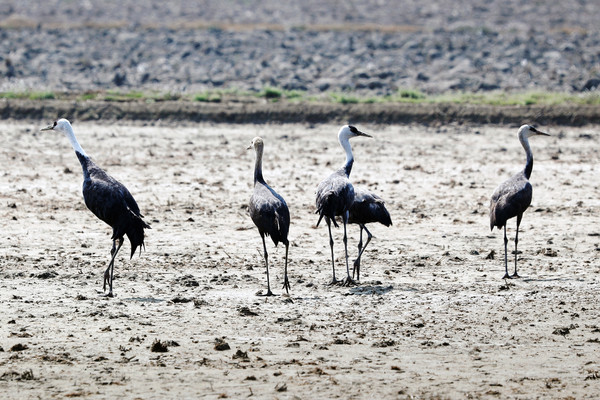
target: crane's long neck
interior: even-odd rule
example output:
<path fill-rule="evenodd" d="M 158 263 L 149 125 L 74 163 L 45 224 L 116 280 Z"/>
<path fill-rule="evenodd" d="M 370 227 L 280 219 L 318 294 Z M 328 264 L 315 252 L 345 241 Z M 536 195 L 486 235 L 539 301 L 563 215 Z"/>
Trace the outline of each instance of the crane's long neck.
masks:
<path fill-rule="evenodd" d="M 85 179 L 89 178 L 88 163 L 89 165 L 89 157 L 82 148 L 77 140 L 73 131 L 69 125 L 67 132 L 65 132 L 65 135 L 69 140 L 73 148 L 74 149 L 82 167 L 84 178 Z"/>
<path fill-rule="evenodd" d="M 263 183 L 265 183 L 262 173 L 262 167 L 263 147 L 259 145 L 256 149 L 256 158 L 255 162 L 254 179 L 254 185 L 258 182 Z"/>
<path fill-rule="evenodd" d="M 82 148 L 77 140 L 73 131 L 71 127 L 70 126 L 65 134 L 65 135 L 69 140 L 74 150 L 78 153 L 85 157 L 89 157 Z"/>
<path fill-rule="evenodd" d="M 520 137 L 520 141 L 526 153 L 527 158 L 526 163 L 524 170 L 524 174 L 527 179 L 529 179 L 531 175 L 533 167 L 533 155 L 527 137 Z"/>
<path fill-rule="evenodd" d="M 353 164 L 354 160 L 351 146 L 348 138 L 342 137 L 339 141 L 346 154 L 346 161 L 343 167 L 344 171 L 349 178 Z"/>

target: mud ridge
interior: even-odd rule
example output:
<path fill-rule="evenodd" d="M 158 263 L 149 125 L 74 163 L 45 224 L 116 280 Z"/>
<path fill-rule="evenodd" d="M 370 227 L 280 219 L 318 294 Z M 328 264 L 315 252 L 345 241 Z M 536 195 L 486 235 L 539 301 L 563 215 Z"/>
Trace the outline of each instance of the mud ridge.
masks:
<path fill-rule="evenodd" d="M 600 108 L 593 106 L 570 105 L 558 106 L 500 106 L 453 104 L 414 104 L 396 103 L 374 104 L 328 104 L 279 102 L 247 103 L 230 101 L 225 103 L 206 103 L 175 101 L 165 101 L 152 103 L 136 102 L 75 101 L 59 100 L 23 100 L 5 99 L 0 102 L 0 115 L 3 119 L 24 120 L 50 120 L 61 117 L 82 121 L 121 120 L 148 122 L 167 122 L 188 123 L 197 122 L 230 123 L 336 123 L 344 122 L 384 124 L 400 124 L 415 123 L 434 125 L 454 123 L 463 124 L 497 124 L 512 125 L 526 122 L 544 125 L 582 126 L 600 123 Z"/>

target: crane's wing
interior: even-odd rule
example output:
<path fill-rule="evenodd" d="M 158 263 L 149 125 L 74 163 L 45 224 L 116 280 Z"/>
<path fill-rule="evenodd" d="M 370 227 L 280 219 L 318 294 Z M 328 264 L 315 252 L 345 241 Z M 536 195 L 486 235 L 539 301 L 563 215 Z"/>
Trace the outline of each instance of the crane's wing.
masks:
<path fill-rule="evenodd" d="M 494 226 L 501 228 L 505 225 L 507 220 L 523 213 L 528 208 L 531 203 L 533 190 L 531 185 L 528 180 L 516 176 L 501 184 L 495 191 L 490 201 L 490 227 L 492 230 Z"/>

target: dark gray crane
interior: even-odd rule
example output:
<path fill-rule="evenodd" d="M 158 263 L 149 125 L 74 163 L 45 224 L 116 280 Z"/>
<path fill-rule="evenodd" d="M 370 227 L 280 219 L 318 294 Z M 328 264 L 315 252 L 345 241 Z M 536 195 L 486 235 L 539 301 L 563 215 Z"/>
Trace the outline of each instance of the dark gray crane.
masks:
<path fill-rule="evenodd" d="M 338 140 L 346 154 L 346 161 L 342 167 L 333 173 L 319 184 L 316 195 L 316 205 L 319 218 L 316 227 L 324 217 L 328 227 L 330 242 L 333 276 L 331 284 L 338 284 L 335 274 L 335 269 L 333 245 L 334 243 L 331 231 L 331 222 L 338 228 L 335 216 L 341 216 L 344 227 L 344 234 L 343 239 L 345 250 L 345 256 L 347 271 L 347 277 L 343 284 L 350 285 L 353 281 L 349 273 L 346 226 L 349 218 L 349 211 L 355 196 L 353 186 L 349 179 L 354 160 L 349 139 L 354 137 L 361 136 L 371 137 L 371 136 L 358 130 L 355 126 L 347 125 L 341 127 L 338 133 Z"/>
<path fill-rule="evenodd" d="M 516 174 L 496 188 L 492 196 L 490 203 L 490 229 L 496 228 L 504 228 L 505 270 L 504 279 L 509 278 L 519 278 L 517 271 L 517 249 L 519 228 L 523 214 L 530 204 L 532 199 L 532 187 L 529 181 L 532 172 L 533 164 L 533 157 L 528 138 L 537 135 L 551 136 L 546 133 L 540 131 L 529 125 L 522 125 L 518 132 L 518 138 L 526 153 L 526 164 L 524 170 Z M 507 243 L 506 226 L 507 220 L 516 216 L 517 217 L 516 224 L 515 247 L 515 268 L 513 276 L 508 274 L 507 259 Z"/>
<path fill-rule="evenodd" d="M 59 119 L 49 126 L 40 130 L 45 131 L 50 130 L 60 132 L 66 135 L 70 142 L 82 167 L 84 179 L 83 186 L 83 195 L 85 203 L 89 210 L 100 219 L 112 227 L 113 231 L 112 238 L 111 260 L 104 274 L 103 292 L 109 283 L 109 291 L 105 296 L 113 298 L 114 261 L 124 241 L 124 236 L 127 235 L 131 245 L 131 253 L 130 258 L 132 258 L 137 248 L 144 249 L 144 229 L 150 229 L 149 225 L 144 221 L 137 203 L 126 187 L 109 175 L 94 163 L 83 150 L 75 137 L 73 129 L 69 121 L 65 119 Z"/>
<path fill-rule="evenodd" d="M 366 227 L 366 224 L 371 223 L 378 222 L 387 227 L 392 225 L 391 217 L 382 198 L 376 195 L 364 188 L 360 187 L 354 186 L 355 197 L 352 205 L 349 210 L 349 216 L 348 223 L 353 224 L 358 224 L 360 227 L 360 237 L 358 245 L 358 256 L 354 263 L 352 278 L 354 278 L 355 272 L 358 281 L 360 274 L 360 263 L 362 254 L 369 243 L 373 236 Z M 363 248 L 363 230 L 365 230 L 368 236 Z"/>
<path fill-rule="evenodd" d="M 268 290 L 266 296 L 273 296 L 270 287 L 268 260 L 268 253 L 266 248 L 265 235 L 270 236 L 276 247 L 280 241 L 285 245 L 285 256 L 284 283 L 283 287 L 289 295 L 290 286 L 287 273 L 289 241 L 288 236 L 290 221 L 290 216 L 288 207 L 284 199 L 269 186 L 265 181 L 262 174 L 262 161 L 264 146 L 263 140 L 259 137 L 255 137 L 248 149 L 254 148 L 256 153 L 254 176 L 254 189 L 249 204 L 249 212 L 252 220 L 258 229 L 262 239 L 267 276 L 267 282 Z"/>

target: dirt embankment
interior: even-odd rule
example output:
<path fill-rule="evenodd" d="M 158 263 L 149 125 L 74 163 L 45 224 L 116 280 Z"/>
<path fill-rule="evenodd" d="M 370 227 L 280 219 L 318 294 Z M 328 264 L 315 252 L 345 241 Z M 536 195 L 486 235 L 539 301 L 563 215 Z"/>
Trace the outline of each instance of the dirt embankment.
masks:
<path fill-rule="evenodd" d="M 244 102 L 208 103 L 177 101 L 167 101 L 151 103 L 139 102 L 116 102 L 49 100 L 44 101 L 24 100 L 4 100 L 0 102 L 0 117 L 4 119 L 27 120 L 52 120 L 61 117 L 82 121 L 117 120 L 126 120 L 146 122 L 176 122 L 180 124 L 197 122 L 236 123 L 356 123 L 399 124 L 416 123 L 433 125 L 453 123 L 464 124 L 512 124 L 531 123 L 543 125 L 555 125 L 578 126 L 594 124 L 600 124 L 600 106 L 567 105 L 563 106 L 506 106 L 502 107 L 485 105 L 385 103 L 379 104 L 328 104 L 281 102 Z"/>

